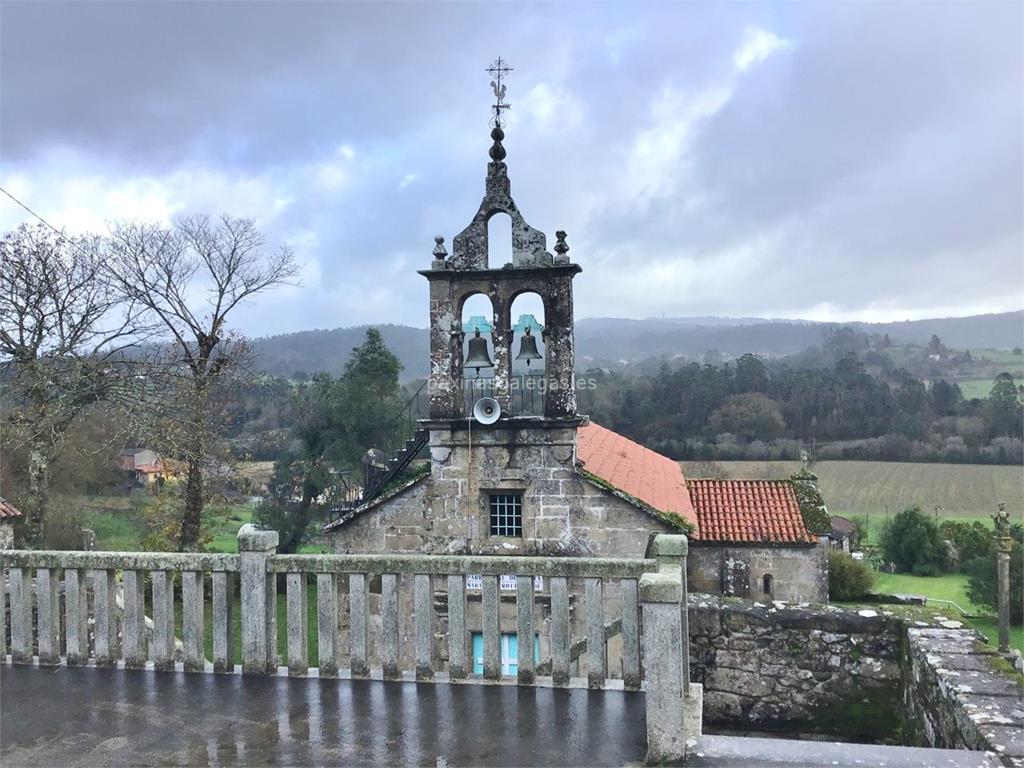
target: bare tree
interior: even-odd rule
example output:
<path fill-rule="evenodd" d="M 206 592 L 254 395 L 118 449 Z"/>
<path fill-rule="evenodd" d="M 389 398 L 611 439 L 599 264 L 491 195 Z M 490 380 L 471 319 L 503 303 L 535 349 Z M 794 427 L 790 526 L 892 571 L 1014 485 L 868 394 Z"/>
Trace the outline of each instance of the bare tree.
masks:
<path fill-rule="evenodd" d="M 30 226 L 24 224 L 0 237 L 0 367 L 3 373 L 4 441 L 10 453 L 19 448 L 28 451 L 28 496 L 22 505 L 26 513 L 26 535 L 30 544 L 39 545 L 44 539 L 50 495 L 52 465 L 61 450 L 69 428 L 82 412 L 106 398 L 123 382 L 121 361 L 123 348 L 138 340 L 141 330 L 131 303 L 125 303 L 104 269 L 104 239 L 95 236 L 73 237 L 58 234 L 44 225 Z"/>
<path fill-rule="evenodd" d="M 249 348 L 242 337 L 229 331 L 227 317 L 239 304 L 268 289 L 292 282 L 298 269 L 292 252 L 286 247 L 268 253 L 263 237 L 252 220 L 223 216 L 218 220 L 197 216 L 177 219 L 170 228 L 135 222 L 123 223 L 114 228 L 110 271 L 126 297 L 144 308 L 166 333 L 169 343 L 163 346 L 165 386 L 158 387 L 165 415 L 170 412 L 179 429 L 175 439 L 180 457 L 187 463 L 185 503 L 180 536 L 181 549 L 195 549 L 198 545 L 204 497 L 204 471 L 218 433 L 218 387 L 244 370 Z"/>

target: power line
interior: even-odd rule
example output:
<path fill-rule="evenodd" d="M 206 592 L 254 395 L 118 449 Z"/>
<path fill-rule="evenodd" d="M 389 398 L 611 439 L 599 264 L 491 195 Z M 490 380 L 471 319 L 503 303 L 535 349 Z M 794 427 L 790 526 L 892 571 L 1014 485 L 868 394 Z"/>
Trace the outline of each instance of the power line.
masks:
<path fill-rule="evenodd" d="M 40 215 L 25 204 L 0 185 L 0 191 L 19 206 L 41 222 L 55 233 L 63 237 L 66 237 L 64 233 L 56 228 Z"/>
<path fill-rule="evenodd" d="M 91 254 L 81 247 L 74 237 L 69 237 L 62 231 L 57 228 L 0 185 L 0 191 L 11 200 L 38 220 L 61 238 L 77 251 L 87 258 L 92 258 Z"/>

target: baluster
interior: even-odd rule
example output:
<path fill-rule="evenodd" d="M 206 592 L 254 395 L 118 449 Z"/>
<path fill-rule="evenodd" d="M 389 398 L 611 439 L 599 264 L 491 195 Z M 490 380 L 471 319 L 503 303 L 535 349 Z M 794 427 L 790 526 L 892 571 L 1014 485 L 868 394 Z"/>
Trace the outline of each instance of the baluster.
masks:
<path fill-rule="evenodd" d="M 519 685 L 533 685 L 535 678 L 533 612 L 534 604 L 534 588 L 533 577 L 528 575 L 518 575 L 517 580 L 517 638 L 518 653 L 517 664 Z"/>
<path fill-rule="evenodd" d="M 11 568 L 9 573 L 10 585 L 11 639 L 12 660 L 16 663 L 32 664 L 32 610 L 29 602 L 30 596 L 28 581 L 28 575 L 23 568 Z"/>
<path fill-rule="evenodd" d="M 434 676 L 432 661 L 433 631 L 433 595 L 431 587 L 431 576 L 426 574 L 416 574 L 415 579 L 414 602 L 415 634 L 415 647 L 416 663 L 415 674 L 417 680 L 432 680 Z"/>
<path fill-rule="evenodd" d="M 86 663 L 89 655 L 88 638 L 88 606 L 86 576 L 86 571 L 78 569 L 66 569 L 64 572 L 65 594 L 66 658 L 69 665 L 80 665 Z"/>
<path fill-rule="evenodd" d="M 499 577 L 494 575 L 484 575 L 482 579 L 482 614 L 484 657 L 484 679 L 498 680 L 502 677 L 499 590 Z"/>
<path fill-rule="evenodd" d="M 340 650 L 338 640 L 339 614 L 338 601 L 338 580 L 336 574 L 322 573 L 317 574 L 318 636 L 319 673 L 321 677 L 337 677 L 340 660 Z"/>
<path fill-rule="evenodd" d="M 39 664 L 58 664 L 60 655 L 60 624 L 58 594 L 58 578 L 57 571 L 47 568 L 38 568 L 36 576 L 38 647 Z"/>
<path fill-rule="evenodd" d="M 188 671 L 205 671 L 204 643 L 204 590 L 203 575 L 202 571 L 187 570 L 182 572 L 182 629 L 184 652 L 184 668 Z"/>
<path fill-rule="evenodd" d="M 393 574 L 383 574 L 381 580 L 382 602 L 382 628 L 383 632 L 382 645 L 383 675 L 385 679 L 400 679 L 399 658 L 399 613 L 397 576 Z"/>
<path fill-rule="evenodd" d="M 570 644 L 568 583 L 566 577 L 551 577 L 550 581 L 551 601 L 551 635 L 552 657 L 552 673 L 554 685 L 565 686 L 569 684 L 569 666 Z"/>
<path fill-rule="evenodd" d="M 604 631 L 603 610 L 603 589 L 602 578 L 585 578 L 585 589 L 587 624 L 588 687 L 601 689 L 607 676 L 607 666 L 606 643 Z"/>
<path fill-rule="evenodd" d="M 116 636 L 116 587 L 115 572 L 111 570 L 92 570 L 92 576 L 95 611 L 95 660 L 97 665 L 114 665 L 117 659 Z"/>
<path fill-rule="evenodd" d="M 308 671 L 308 599 L 306 573 L 288 573 L 286 579 L 286 607 L 288 675 L 293 676 L 305 676 Z"/>
<path fill-rule="evenodd" d="M 144 573 L 137 570 L 124 570 L 123 575 L 123 613 L 122 628 L 123 640 L 122 644 L 125 666 L 129 668 L 141 668 L 145 666 L 147 657 L 145 640 L 144 587 Z M 70 628 L 69 630 L 69 655 L 70 653 Z"/>
<path fill-rule="evenodd" d="M 213 590 L 212 615 L 212 634 L 213 668 L 215 673 L 230 673 L 234 671 L 234 595 L 235 573 L 215 570 L 211 575 Z"/>
<path fill-rule="evenodd" d="M 153 631 L 152 636 L 152 649 L 155 668 L 159 670 L 174 670 L 174 619 L 173 572 L 160 570 L 152 572 Z"/>
<path fill-rule="evenodd" d="M 638 597 L 638 585 L 636 579 L 622 579 L 620 583 L 622 606 L 622 630 L 623 638 L 622 661 L 622 674 L 624 688 L 632 690 L 639 690 L 641 681 L 640 672 Z"/>
<path fill-rule="evenodd" d="M 465 575 L 448 575 L 448 626 L 449 678 L 453 680 L 463 679 L 467 676 L 466 651 L 465 610 L 466 605 L 465 590 Z"/>
<path fill-rule="evenodd" d="M 349 574 L 350 669 L 353 677 L 368 677 L 369 673 L 367 639 L 368 609 L 366 595 L 366 575 L 361 573 Z"/>

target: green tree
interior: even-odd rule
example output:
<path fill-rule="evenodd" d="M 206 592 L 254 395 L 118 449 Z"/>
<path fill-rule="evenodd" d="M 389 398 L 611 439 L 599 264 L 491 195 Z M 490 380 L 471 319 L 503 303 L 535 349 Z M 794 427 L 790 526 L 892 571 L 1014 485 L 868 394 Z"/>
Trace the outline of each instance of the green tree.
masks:
<path fill-rule="evenodd" d="M 762 360 L 752 354 L 748 353 L 743 355 L 737 360 L 734 381 L 734 388 L 737 393 L 743 393 L 764 392 L 768 390 L 769 378 L 767 370 Z"/>
<path fill-rule="evenodd" d="M 981 522 L 976 520 L 970 523 L 964 521 L 946 520 L 939 527 L 941 536 L 952 543 L 956 551 L 959 563 L 963 566 L 970 561 L 980 557 L 987 557 L 992 549 L 992 531 Z"/>
<path fill-rule="evenodd" d="M 991 436 L 1020 436 L 1022 426 L 1022 410 L 1020 393 L 1011 374 L 1007 372 L 1001 372 L 995 379 L 991 390 L 985 404 L 985 412 L 986 422 Z"/>
<path fill-rule="evenodd" d="M 269 496 L 254 516 L 257 523 L 277 530 L 280 537 L 279 552 L 296 552 L 310 537 L 328 509 L 340 501 L 356 482 L 364 453 L 370 448 L 391 446 L 395 441 L 397 426 L 395 422 L 401 403 L 399 380 L 401 366 L 376 329 L 370 328 L 361 346 L 354 349 L 342 375 L 336 379 L 323 373 L 297 388 L 293 404 L 292 442 L 286 455 L 276 463 Z"/>
<path fill-rule="evenodd" d="M 765 395 L 758 393 L 747 393 L 729 397 L 723 405 L 712 413 L 708 421 L 708 429 L 711 434 L 731 433 L 748 440 L 760 439 L 765 440 L 775 439 L 785 432 L 785 424 L 781 411 L 776 403 Z"/>
<path fill-rule="evenodd" d="M 893 564 L 897 572 L 919 575 L 938 575 L 946 563 L 945 548 L 937 526 L 919 507 L 914 506 L 899 512 L 895 517 L 884 524 L 881 534 L 881 546 L 885 560 Z"/>
<path fill-rule="evenodd" d="M 984 606 L 994 611 L 998 611 L 997 556 L 994 546 L 988 554 L 974 558 L 965 565 L 964 569 L 968 577 L 967 594 L 971 601 L 977 605 Z M 1024 620 L 1024 526 L 1015 523 L 1010 529 L 1010 536 L 1013 542 L 1010 557 L 1010 604 L 1011 622 L 1018 624 Z"/>

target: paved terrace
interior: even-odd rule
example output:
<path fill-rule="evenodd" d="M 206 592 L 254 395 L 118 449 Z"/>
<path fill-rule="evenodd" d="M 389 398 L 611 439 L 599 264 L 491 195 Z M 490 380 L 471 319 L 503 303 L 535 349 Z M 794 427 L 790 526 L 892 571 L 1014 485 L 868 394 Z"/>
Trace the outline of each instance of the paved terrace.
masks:
<path fill-rule="evenodd" d="M 200 674 L 87 667 L 3 666 L 0 670 L 0 755 L 4 766 L 299 765 L 633 765 L 643 763 L 646 749 L 644 694 L 638 692 L 489 685 L 337 680 Z M 715 736 L 704 736 L 691 753 L 688 766 L 863 766 L 959 768 L 997 765 L 985 753 Z"/>

